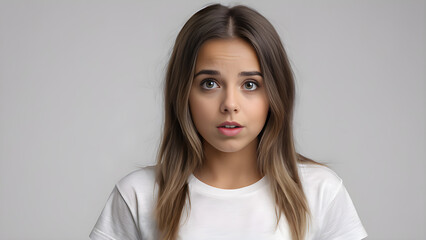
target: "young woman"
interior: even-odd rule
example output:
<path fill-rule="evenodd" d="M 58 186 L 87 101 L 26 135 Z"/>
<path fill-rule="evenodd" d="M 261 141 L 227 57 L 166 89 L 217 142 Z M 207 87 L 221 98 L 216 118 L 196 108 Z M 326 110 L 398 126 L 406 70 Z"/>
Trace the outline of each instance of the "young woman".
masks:
<path fill-rule="evenodd" d="M 117 183 L 90 236 L 93 239 L 183 239 L 296 239 L 334 239 L 357 240 L 367 236 L 349 196 L 340 178 L 328 168 L 295 152 L 292 125 L 295 90 L 293 77 L 289 62 L 279 37 L 272 25 L 256 11 L 244 6 L 227 7 L 217 4 L 206 7 L 192 16 L 178 34 L 169 63 L 165 83 L 165 118 L 163 136 L 157 164 L 132 172 Z"/>

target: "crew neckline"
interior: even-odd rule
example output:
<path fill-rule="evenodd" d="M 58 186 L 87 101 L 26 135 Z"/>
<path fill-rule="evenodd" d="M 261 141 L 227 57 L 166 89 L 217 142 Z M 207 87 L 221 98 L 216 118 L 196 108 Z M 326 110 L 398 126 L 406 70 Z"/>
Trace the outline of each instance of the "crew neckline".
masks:
<path fill-rule="evenodd" d="M 190 187 L 190 188 L 196 191 L 202 192 L 206 194 L 211 195 L 222 197 L 231 197 L 239 195 L 245 195 L 256 191 L 266 186 L 267 184 L 267 179 L 266 175 L 256 182 L 250 185 L 244 187 L 233 189 L 228 189 L 218 188 L 207 184 L 203 182 L 196 177 L 192 174 L 189 176 L 188 183 Z"/>

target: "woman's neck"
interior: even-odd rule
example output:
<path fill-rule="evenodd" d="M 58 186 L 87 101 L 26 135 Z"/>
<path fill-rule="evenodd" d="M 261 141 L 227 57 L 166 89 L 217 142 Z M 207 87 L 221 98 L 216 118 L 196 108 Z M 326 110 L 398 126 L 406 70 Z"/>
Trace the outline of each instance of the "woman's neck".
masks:
<path fill-rule="evenodd" d="M 203 145 L 205 158 L 201 167 L 201 168 L 194 172 L 194 176 L 198 178 L 201 181 L 207 184 L 218 188 L 229 189 L 241 188 L 253 184 L 262 178 L 262 176 L 258 170 L 257 161 L 257 139 L 256 139 L 244 148 L 237 152 L 227 153 L 229 152 L 221 152 L 206 142 Z"/>

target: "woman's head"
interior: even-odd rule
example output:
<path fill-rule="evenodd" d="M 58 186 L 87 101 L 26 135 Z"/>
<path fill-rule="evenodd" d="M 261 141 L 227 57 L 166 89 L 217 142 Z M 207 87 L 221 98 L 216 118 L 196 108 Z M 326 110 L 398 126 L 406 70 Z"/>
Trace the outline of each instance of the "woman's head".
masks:
<path fill-rule="evenodd" d="M 294 83 L 290 67 L 279 37 L 272 25 L 261 15 L 254 10 L 243 6 L 237 6 L 230 8 L 217 4 L 206 7 L 195 14 L 189 19 L 180 32 L 177 38 L 169 64 L 166 79 L 165 93 L 166 111 L 166 118 L 170 117 L 179 123 L 184 138 L 196 152 L 200 160 L 202 159 L 202 151 L 199 136 L 194 125 L 189 104 L 191 86 L 193 85 L 198 55 L 202 46 L 216 39 L 239 39 L 250 45 L 256 54 L 264 83 L 264 88 L 268 100 L 270 113 L 268 117 L 267 124 L 259 139 L 266 132 L 269 140 L 261 140 L 261 142 L 270 142 L 277 138 L 281 132 L 290 127 L 293 109 L 294 91 Z"/>

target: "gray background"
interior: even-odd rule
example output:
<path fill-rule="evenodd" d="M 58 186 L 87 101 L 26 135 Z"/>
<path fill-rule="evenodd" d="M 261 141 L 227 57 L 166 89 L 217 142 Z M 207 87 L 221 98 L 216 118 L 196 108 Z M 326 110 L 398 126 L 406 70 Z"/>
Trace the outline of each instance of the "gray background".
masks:
<path fill-rule="evenodd" d="M 185 21 L 210 1 L 170 1 L 157 2 L 139 1 L 0 1 L 0 239 L 87 239 L 115 183 L 122 177 L 139 166 L 154 163 L 162 123 L 162 99 L 161 82 L 174 39 Z M 258 10 L 272 22 L 281 36 L 292 62 L 297 82 L 297 96 L 295 124 L 297 151 L 322 162 L 327 162 L 343 179 L 356 206 L 370 239 L 426 239 L 426 183 L 425 179 L 426 141 L 426 48 L 426 1 L 255 1 L 243 1 Z"/>

